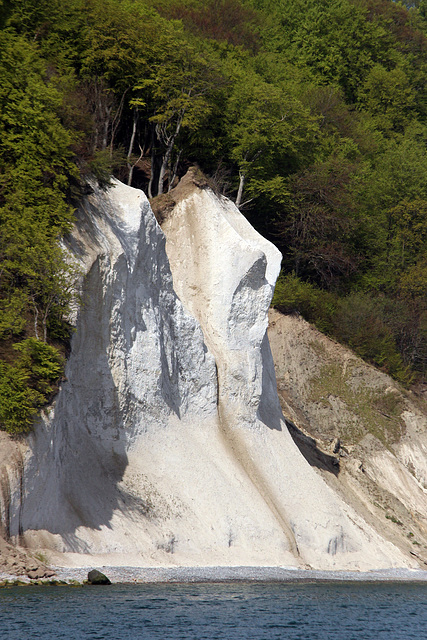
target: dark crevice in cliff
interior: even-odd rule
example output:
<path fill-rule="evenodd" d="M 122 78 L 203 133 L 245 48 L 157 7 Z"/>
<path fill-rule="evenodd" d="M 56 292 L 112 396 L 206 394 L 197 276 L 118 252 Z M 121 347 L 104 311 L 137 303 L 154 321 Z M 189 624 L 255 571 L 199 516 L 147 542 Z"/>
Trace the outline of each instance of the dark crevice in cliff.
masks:
<path fill-rule="evenodd" d="M 340 469 L 340 465 L 339 458 L 328 454 L 318 448 L 316 440 L 304 434 L 295 424 L 288 420 L 285 421 L 290 434 L 298 448 L 304 457 L 311 466 L 318 468 L 338 476 Z"/>

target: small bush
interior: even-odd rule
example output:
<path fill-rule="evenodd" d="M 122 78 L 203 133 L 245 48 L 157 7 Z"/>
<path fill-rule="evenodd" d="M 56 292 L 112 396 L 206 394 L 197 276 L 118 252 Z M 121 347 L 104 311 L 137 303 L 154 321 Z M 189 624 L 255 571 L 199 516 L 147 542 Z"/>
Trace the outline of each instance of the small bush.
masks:
<path fill-rule="evenodd" d="M 42 395 L 27 385 L 30 377 L 29 372 L 20 368 L 0 362 L 0 424 L 3 429 L 12 434 L 27 433 L 30 429 L 38 408 L 42 401 Z"/>
<path fill-rule="evenodd" d="M 21 333 L 25 326 L 25 320 L 24 315 L 27 298 L 24 292 L 15 289 L 10 291 L 8 297 L 0 299 L 0 340 L 7 338 L 15 334 L 17 335 Z"/>
<path fill-rule="evenodd" d="M 18 361 L 18 366 L 22 369 L 28 372 L 31 377 L 32 385 L 36 390 L 43 394 L 50 394 L 53 390 L 51 385 L 58 381 L 63 372 L 64 364 L 63 360 L 56 348 L 48 344 L 34 338 L 29 338 L 13 346 L 21 355 Z"/>
<path fill-rule="evenodd" d="M 13 346 L 20 354 L 12 365 L 0 360 L 0 428 L 14 435 L 26 433 L 30 430 L 39 409 L 48 402 L 63 372 L 64 362 L 57 349 L 34 338 L 29 338 Z"/>
<path fill-rule="evenodd" d="M 409 366 L 405 364 L 398 349 L 392 326 L 385 321 L 385 312 L 386 300 L 381 298 L 374 298 L 368 294 L 362 293 L 354 293 L 339 300 L 334 318 L 334 335 L 340 341 L 350 346 L 359 356 L 384 370 L 404 385 L 410 385 L 414 380 L 414 375 Z"/>
<path fill-rule="evenodd" d="M 272 302 L 273 306 L 283 313 L 288 314 L 298 312 L 308 321 L 314 323 L 319 329 L 325 333 L 331 333 L 333 330 L 333 318 L 335 313 L 336 303 L 336 299 L 333 295 L 299 279 L 295 274 L 281 274 L 277 282 Z"/>

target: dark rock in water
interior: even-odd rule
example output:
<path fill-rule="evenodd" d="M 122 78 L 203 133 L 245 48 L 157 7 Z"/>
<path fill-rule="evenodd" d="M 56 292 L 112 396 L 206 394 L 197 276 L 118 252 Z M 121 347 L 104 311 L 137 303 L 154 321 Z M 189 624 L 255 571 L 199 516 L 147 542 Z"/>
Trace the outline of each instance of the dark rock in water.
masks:
<path fill-rule="evenodd" d="M 88 574 L 88 582 L 93 585 L 110 585 L 111 581 L 101 572 L 95 569 L 91 570 Z"/>

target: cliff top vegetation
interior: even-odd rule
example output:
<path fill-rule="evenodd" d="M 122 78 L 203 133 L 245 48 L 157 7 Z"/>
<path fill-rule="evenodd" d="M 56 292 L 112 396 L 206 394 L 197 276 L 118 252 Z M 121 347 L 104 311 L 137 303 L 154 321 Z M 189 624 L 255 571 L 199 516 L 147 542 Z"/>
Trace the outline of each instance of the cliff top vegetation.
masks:
<path fill-rule="evenodd" d="M 284 312 L 297 311 L 405 384 L 425 379 L 427 367 L 427 63 L 427 0 L 403 3 L 381 0 L 159 0 L 0 0 L 0 398 L 0 426 L 14 432 L 25 430 L 60 378 L 59 353 L 66 354 L 69 329 L 66 320 L 72 293 L 72 276 L 58 241 L 71 227 L 74 208 L 93 177 L 106 187 L 111 174 L 154 197 L 169 191 L 195 162 L 221 192 L 232 198 L 255 227 L 283 251 L 283 268 L 274 303 Z M 36 347 L 34 340 L 50 345 L 51 351 Z"/>

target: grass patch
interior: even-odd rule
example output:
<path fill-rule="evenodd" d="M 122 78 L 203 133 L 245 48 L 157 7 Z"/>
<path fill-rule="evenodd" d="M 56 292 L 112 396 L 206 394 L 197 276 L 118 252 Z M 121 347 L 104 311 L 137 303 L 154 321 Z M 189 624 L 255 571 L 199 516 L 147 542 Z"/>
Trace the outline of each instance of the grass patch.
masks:
<path fill-rule="evenodd" d="M 46 565 L 48 564 L 48 560 L 47 555 L 41 552 L 38 552 L 33 554 L 35 559 Z"/>
<path fill-rule="evenodd" d="M 396 524 L 400 526 L 403 526 L 403 523 L 398 519 L 394 516 L 389 514 L 386 514 L 385 518 Z"/>
<path fill-rule="evenodd" d="M 367 433 L 371 433 L 387 447 L 400 439 L 404 431 L 401 415 L 404 405 L 402 398 L 393 391 L 376 390 L 370 389 L 364 384 L 359 385 L 357 389 L 353 388 L 349 383 L 352 371 L 352 364 L 348 363 L 345 373 L 340 365 L 334 362 L 328 362 L 321 367 L 320 375 L 312 379 L 310 384 L 311 392 L 309 400 L 325 406 L 331 406 L 331 398 L 338 398 L 355 418 L 354 423 L 349 423 L 341 429 L 340 437 L 348 444 L 356 444 Z"/>

